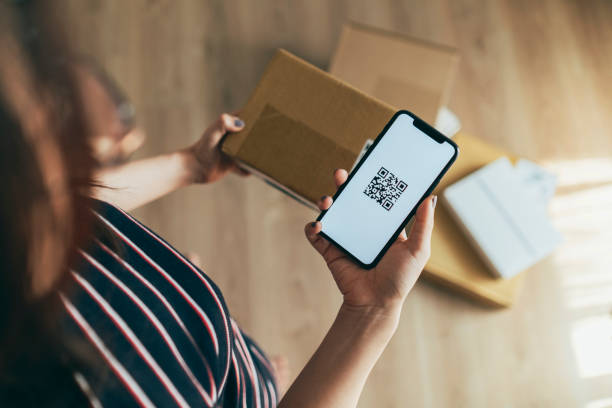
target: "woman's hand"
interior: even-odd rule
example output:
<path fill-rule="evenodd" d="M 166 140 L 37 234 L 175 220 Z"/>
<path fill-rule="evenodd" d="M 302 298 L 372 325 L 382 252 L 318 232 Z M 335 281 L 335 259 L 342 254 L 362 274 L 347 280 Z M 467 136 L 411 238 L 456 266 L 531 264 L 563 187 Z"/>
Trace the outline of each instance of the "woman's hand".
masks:
<path fill-rule="evenodd" d="M 344 298 L 343 308 L 351 310 L 361 310 L 369 312 L 376 310 L 384 311 L 399 308 L 418 278 L 430 255 L 430 243 L 434 220 L 434 213 L 437 197 L 431 195 L 419 206 L 409 236 L 403 231 L 392 245 L 376 267 L 370 270 L 365 270 L 357 265 L 343 252 L 317 233 L 321 232 L 322 226 L 320 222 L 310 223 L 305 228 L 306 235 L 311 244 L 324 258 Z M 335 183 L 339 187 L 346 181 L 348 174 L 346 170 L 338 169 L 334 175 Z M 332 197 L 324 196 L 319 203 L 319 208 L 326 211 L 332 204 Z"/>
<path fill-rule="evenodd" d="M 374 269 L 368 270 L 360 268 L 342 252 L 318 234 L 322 227 L 320 221 L 306 225 L 306 235 L 313 246 L 324 258 L 344 298 L 344 302 L 332 326 L 321 344 L 280 403 L 279 407 L 355 407 L 368 375 L 396 330 L 403 301 L 420 274 L 429 256 L 431 235 L 436 196 L 426 198 L 419 207 L 409 237 L 403 231 Z M 346 170 L 336 170 L 334 177 L 337 186 L 343 185 L 348 176 Z M 323 197 L 318 204 L 323 211 L 332 205 L 332 197 Z"/>
<path fill-rule="evenodd" d="M 244 123 L 237 117 L 229 114 L 222 114 L 204 133 L 200 139 L 194 145 L 178 151 L 150 158 L 130 162 L 120 166 L 106 168 L 96 173 L 95 177 L 97 182 L 104 187 L 94 187 L 91 192 L 92 197 L 109 202 L 129 211 L 195 182 L 203 183 L 216 181 L 229 171 L 233 171 L 244 176 L 249 173 L 241 169 L 227 156 L 220 149 L 219 144 L 226 133 L 239 131 L 244 127 Z"/>
<path fill-rule="evenodd" d="M 229 171 L 233 171 L 241 175 L 248 175 L 248 172 L 238 167 L 235 162 L 221 151 L 220 146 L 220 142 L 226 133 L 237 132 L 241 130 L 244 126 L 244 122 L 236 116 L 230 114 L 224 113 L 210 126 L 204 132 L 201 138 L 192 146 L 185 150 L 190 159 L 189 162 L 190 171 L 193 177 L 193 182 L 200 183 L 208 183 L 213 182 L 221 178 Z"/>

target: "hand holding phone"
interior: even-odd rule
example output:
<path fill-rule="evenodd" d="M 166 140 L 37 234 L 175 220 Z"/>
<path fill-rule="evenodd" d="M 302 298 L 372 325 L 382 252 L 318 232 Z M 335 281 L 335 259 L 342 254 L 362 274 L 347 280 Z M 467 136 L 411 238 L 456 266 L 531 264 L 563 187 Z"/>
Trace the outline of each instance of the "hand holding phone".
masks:
<path fill-rule="evenodd" d="M 366 269 L 375 267 L 414 214 L 418 206 L 433 190 L 439 181 L 455 160 L 458 154 L 457 145 L 413 114 L 407 111 L 399 111 L 390 120 L 348 177 L 347 181 L 335 193 L 332 206 L 322 212 L 316 220 L 322 223 L 321 235 L 346 253 L 359 265 Z"/>
<path fill-rule="evenodd" d="M 408 236 L 403 230 L 392 243 L 386 253 L 375 267 L 371 269 L 365 269 L 361 267 L 344 251 L 335 246 L 320 234 L 322 225 L 320 221 L 307 224 L 305 230 L 307 238 L 313 247 L 321 254 L 328 266 L 344 299 L 344 304 L 350 307 L 361 308 L 374 307 L 384 309 L 401 305 L 404 299 L 415 283 L 429 258 L 431 237 L 434 221 L 434 212 L 437 198 L 431 195 L 421 203 L 416 212 L 415 221 Z M 340 188 L 346 181 L 348 177 L 346 170 L 340 169 L 333 174 L 336 186 Z M 323 211 L 328 210 L 333 204 L 333 197 L 326 196 L 319 203 L 319 208 Z"/>
<path fill-rule="evenodd" d="M 349 176 L 345 170 L 338 170 L 334 175 L 338 189 L 333 198 L 325 196 L 318 205 L 322 211 L 316 222 L 306 228 L 306 234 L 311 243 L 325 259 L 347 303 L 362 306 L 383 306 L 390 302 L 403 299 L 415 283 L 429 256 L 431 235 L 436 197 L 428 197 L 458 155 L 457 145 L 410 112 L 400 110 L 390 120 Z M 409 236 L 405 234 L 404 228 L 416 212 L 416 217 Z"/>

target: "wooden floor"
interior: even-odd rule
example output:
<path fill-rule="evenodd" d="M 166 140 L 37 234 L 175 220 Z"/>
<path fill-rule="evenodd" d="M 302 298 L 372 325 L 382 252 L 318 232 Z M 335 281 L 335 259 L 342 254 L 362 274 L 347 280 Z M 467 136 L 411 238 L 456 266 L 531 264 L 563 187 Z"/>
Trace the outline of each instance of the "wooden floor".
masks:
<path fill-rule="evenodd" d="M 360 407 L 612 407 L 612 1 L 548 0 L 310 1 L 64 0 L 75 45 L 98 58 L 113 73 L 135 102 L 140 122 L 150 136 L 139 157 L 170 151 L 191 143 L 218 113 L 238 109 L 246 100 L 276 47 L 283 47 L 326 69 L 344 22 L 348 19 L 458 47 L 462 57 L 450 106 L 460 117 L 466 131 L 534 160 L 540 160 L 559 174 L 561 186 L 550 210 L 567 241 L 555 255 L 531 271 L 517 305 L 509 310 L 490 310 L 425 282 L 419 282 L 406 304 L 400 328 L 368 381 Z M 289 356 L 295 376 L 317 346 L 332 320 L 341 299 L 324 265 L 303 237 L 302 227 L 316 215 L 253 178 L 247 180 L 231 177 L 215 185 L 187 188 L 135 212 L 179 249 L 200 254 L 207 272 L 218 282 L 236 319 L 269 353 Z"/>

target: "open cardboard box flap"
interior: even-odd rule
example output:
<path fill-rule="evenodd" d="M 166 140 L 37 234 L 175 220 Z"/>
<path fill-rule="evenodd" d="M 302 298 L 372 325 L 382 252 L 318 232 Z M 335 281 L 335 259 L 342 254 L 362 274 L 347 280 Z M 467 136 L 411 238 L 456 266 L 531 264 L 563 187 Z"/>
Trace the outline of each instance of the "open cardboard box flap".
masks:
<path fill-rule="evenodd" d="M 367 139 L 375 138 L 395 112 L 394 108 L 362 92 L 282 49 L 275 54 L 269 63 L 261 80 L 241 113 L 246 125 L 241 132 L 228 135 L 222 146 L 223 151 L 288 193 L 312 205 L 323 195 L 332 195 L 335 189 L 331 175 L 336 168 L 351 168 Z"/>
<path fill-rule="evenodd" d="M 457 51 L 453 48 L 428 42 L 422 40 L 375 28 L 365 26 L 351 22 L 343 27 L 342 33 L 329 70 L 332 75 L 395 107 L 407 109 L 431 124 L 435 125 L 439 109 L 448 102 L 452 82 L 459 58 Z"/>

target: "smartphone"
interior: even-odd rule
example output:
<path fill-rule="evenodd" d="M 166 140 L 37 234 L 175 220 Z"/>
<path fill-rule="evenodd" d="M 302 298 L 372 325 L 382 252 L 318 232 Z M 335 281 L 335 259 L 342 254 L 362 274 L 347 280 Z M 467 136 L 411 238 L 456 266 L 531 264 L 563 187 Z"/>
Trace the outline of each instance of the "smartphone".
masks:
<path fill-rule="evenodd" d="M 457 145 L 411 112 L 402 109 L 393 116 L 352 171 L 347 180 L 334 195 L 331 207 L 321 213 L 317 219 L 322 225 L 321 235 L 346 253 L 360 266 L 367 269 L 373 268 L 379 261 L 415 213 L 419 205 L 432 191 L 456 159 L 459 151 Z"/>

